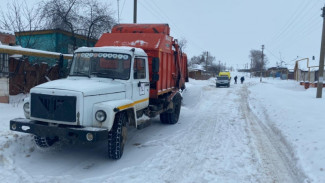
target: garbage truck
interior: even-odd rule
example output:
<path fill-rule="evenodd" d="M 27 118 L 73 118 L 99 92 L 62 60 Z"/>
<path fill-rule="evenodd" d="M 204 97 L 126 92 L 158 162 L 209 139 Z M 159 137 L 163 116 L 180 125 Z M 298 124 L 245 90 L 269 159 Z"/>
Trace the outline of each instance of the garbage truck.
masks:
<path fill-rule="evenodd" d="M 188 80 L 187 55 L 182 52 L 177 40 L 170 36 L 170 28 L 168 24 L 118 24 L 112 28 L 111 33 L 104 33 L 94 47 L 81 47 L 74 51 L 69 74 L 67 78 L 52 81 L 33 87 L 30 91 L 29 97 L 24 100 L 23 107 L 25 118 L 18 118 L 10 120 L 10 130 L 18 132 L 33 134 L 36 145 L 42 148 L 46 148 L 61 140 L 89 142 L 107 141 L 109 159 L 121 159 L 127 136 L 127 129 L 132 127 L 139 128 L 147 126 L 145 120 L 138 120 L 144 115 L 152 118 L 159 115 L 161 122 L 165 124 L 174 124 L 178 122 L 180 114 L 182 97 L 181 91 L 185 89 L 185 84 Z"/>

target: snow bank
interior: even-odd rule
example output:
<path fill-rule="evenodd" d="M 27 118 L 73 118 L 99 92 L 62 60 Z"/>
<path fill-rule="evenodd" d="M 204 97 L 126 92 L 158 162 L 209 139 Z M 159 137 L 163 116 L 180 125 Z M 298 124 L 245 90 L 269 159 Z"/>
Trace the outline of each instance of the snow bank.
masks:
<path fill-rule="evenodd" d="M 316 99 L 316 88 L 310 88 L 306 90 L 295 81 L 264 79 L 261 84 L 257 79 L 250 83 L 251 87 L 249 89 L 251 93 L 249 96 L 250 107 L 254 112 L 260 118 L 275 131 L 279 134 L 279 135 L 292 151 L 292 157 L 298 161 L 298 166 L 303 169 L 310 178 L 315 182 L 324 183 L 325 181 L 325 101 L 324 97 L 325 93 L 323 88 L 323 99 Z"/>

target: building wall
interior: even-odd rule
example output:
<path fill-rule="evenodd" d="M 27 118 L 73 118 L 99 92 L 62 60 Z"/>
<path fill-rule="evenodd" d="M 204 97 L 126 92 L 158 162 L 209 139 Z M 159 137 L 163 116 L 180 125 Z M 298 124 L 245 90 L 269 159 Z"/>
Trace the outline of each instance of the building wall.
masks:
<path fill-rule="evenodd" d="M 9 79 L 7 78 L 0 78 L 0 103 L 9 103 Z"/>
<path fill-rule="evenodd" d="M 2 33 L 0 31 L 0 42 L 5 45 L 14 44 L 15 44 L 15 36 L 10 34 Z"/>
<path fill-rule="evenodd" d="M 9 81 L 7 77 L 8 75 L 8 54 L 0 53 L 0 103 L 9 103 Z M 10 34 L 0 32 L 0 40 L 1 44 L 7 45 L 11 44 L 15 44 L 15 36 Z"/>
<path fill-rule="evenodd" d="M 17 44 L 19 44 L 23 47 L 32 48 L 46 51 L 50 51 L 62 53 L 66 54 L 70 53 L 71 54 L 75 48 L 73 48 L 74 42 L 75 39 L 76 43 L 76 47 L 79 48 L 77 47 L 87 46 L 86 39 L 87 38 L 76 34 L 75 38 L 71 35 L 62 31 L 50 30 L 48 31 L 42 31 L 42 33 L 37 33 L 37 30 L 34 34 L 33 32 L 29 34 L 27 33 L 17 33 L 16 38 L 17 36 Z M 92 39 L 89 46 L 91 47 L 95 45 L 97 41 L 93 40 Z"/>
<path fill-rule="evenodd" d="M 44 30 L 46 31 L 24 32 L 20 33 L 16 33 L 17 40 L 17 44 L 22 46 L 22 47 L 35 49 L 47 51 L 57 52 L 65 54 L 72 54 L 74 50 L 79 47 L 85 46 L 87 45 L 86 41 L 86 37 L 78 35 L 75 36 L 75 38 L 68 32 L 60 30 Z M 42 64 L 40 63 L 45 62 L 50 66 L 54 66 L 57 62 L 57 60 L 53 59 L 37 57 L 28 57 L 28 60 L 32 63 Z M 91 40 L 89 46 L 94 46 L 97 40 Z M 64 62 L 64 67 L 68 67 L 68 62 L 66 59 Z M 75 40 L 77 47 L 75 48 L 73 46 Z"/>
<path fill-rule="evenodd" d="M 50 34 L 44 34 L 40 35 L 31 35 L 21 36 L 17 36 L 17 45 L 20 45 L 25 48 L 29 48 L 38 49 L 46 51 L 51 51 L 55 52 L 55 47 L 56 45 L 55 40 L 55 36 L 54 36 Z"/>

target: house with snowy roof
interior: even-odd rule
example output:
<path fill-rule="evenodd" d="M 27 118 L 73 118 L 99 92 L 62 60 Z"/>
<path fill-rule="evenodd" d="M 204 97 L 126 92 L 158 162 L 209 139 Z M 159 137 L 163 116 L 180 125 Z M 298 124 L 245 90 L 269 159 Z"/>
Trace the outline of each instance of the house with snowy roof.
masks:
<path fill-rule="evenodd" d="M 204 74 L 205 70 L 203 65 L 197 64 L 193 64 L 188 67 L 189 75 L 189 77 L 194 79 L 201 80 L 205 80 L 211 77 L 212 76 L 206 75 Z"/>
<path fill-rule="evenodd" d="M 295 64 L 294 70 L 295 80 L 305 82 L 314 83 L 318 81 L 319 69 L 319 62 L 315 60 L 307 59 L 299 61 L 298 60 Z M 325 75 L 325 72 L 324 73 Z"/>
<path fill-rule="evenodd" d="M 266 74 L 269 77 L 279 78 L 284 79 L 288 79 L 288 77 L 289 71 L 287 67 L 279 66 L 275 67 L 271 67 L 267 69 Z"/>

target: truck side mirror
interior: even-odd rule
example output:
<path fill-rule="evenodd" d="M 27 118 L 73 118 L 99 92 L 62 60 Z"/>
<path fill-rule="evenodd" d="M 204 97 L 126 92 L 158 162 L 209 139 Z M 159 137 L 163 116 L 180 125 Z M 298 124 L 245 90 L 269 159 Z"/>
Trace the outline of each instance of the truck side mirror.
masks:
<path fill-rule="evenodd" d="M 154 73 L 158 73 L 159 71 L 159 58 L 158 57 L 154 57 L 152 60 L 152 72 Z"/>

